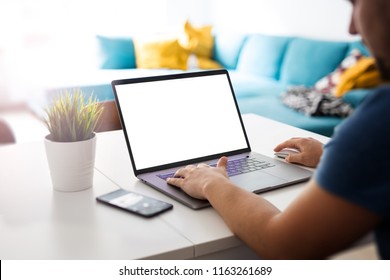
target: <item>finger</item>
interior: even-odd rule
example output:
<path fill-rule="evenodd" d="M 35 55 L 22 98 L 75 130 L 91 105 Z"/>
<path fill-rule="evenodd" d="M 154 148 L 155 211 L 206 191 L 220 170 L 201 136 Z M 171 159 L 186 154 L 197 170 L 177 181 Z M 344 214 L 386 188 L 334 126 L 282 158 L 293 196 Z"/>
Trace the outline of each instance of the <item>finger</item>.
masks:
<path fill-rule="evenodd" d="M 187 173 L 188 169 L 184 168 L 181 168 L 177 170 L 174 175 L 175 178 L 184 178 Z"/>
<path fill-rule="evenodd" d="M 199 163 L 197 167 L 210 167 L 210 166 L 204 163 L 200 163 L 200 165 Z"/>
<path fill-rule="evenodd" d="M 220 158 L 217 163 L 217 167 L 220 168 L 220 167 L 225 169 L 225 171 L 228 163 L 228 158 L 224 156 Z"/>
<path fill-rule="evenodd" d="M 184 168 L 188 170 L 189 169 L 193 169 L 197 168 L 193 165 L 188 165 Z"/>
<path fill-rule="evenodd" d="M 183 179 L 181 178 L 167 178 L 166 182 L 171 185 L 181 188 L 183 184 Z"/>
<path fill-rule="evenodd" d="M 296 153 L 298 154 L 289 154 L 286 158 L 285 160 L 288 162 L 293 163 L 302 163 L 303 158 L 301 153 Z"/>
<path fill-rule="evenodd" d="M 282 150 L 282 149 L 289 148 L 299 149 L 299 145 L 298 143 L 300 140 L 300 138 L 292 138 L 288 140 L 277 145 L 274 149 L 275 152 L 278 152 Z"/>
<path fill-rule="evenodd" d="M 286 141 L 285 141 L 277 145 L 274 149 L 275 152 L 277 152 L 283 149 L 291 146 L 291 142 L 294 140 L 291 139 Z"/>

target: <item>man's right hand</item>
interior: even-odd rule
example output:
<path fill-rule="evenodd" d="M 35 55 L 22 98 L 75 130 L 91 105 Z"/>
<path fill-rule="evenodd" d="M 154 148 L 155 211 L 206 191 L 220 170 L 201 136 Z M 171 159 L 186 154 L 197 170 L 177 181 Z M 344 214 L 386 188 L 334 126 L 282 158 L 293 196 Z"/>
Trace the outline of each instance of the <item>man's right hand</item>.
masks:
<path fill-rule="evenodd" d="M 275 152 L 278 152 L 286 148 L 291 148 L 295 149 L 299 151 L 299 153 L 291 154 L 284 159 L 288 162 L 301 164 L 308 167 L 316 167 L 320 160 L 323 150 L 323 144 L 317 140 L 310 137 L 306 138 L 300 138 L 292 138 L 276 146 L 274 149 Z"/>

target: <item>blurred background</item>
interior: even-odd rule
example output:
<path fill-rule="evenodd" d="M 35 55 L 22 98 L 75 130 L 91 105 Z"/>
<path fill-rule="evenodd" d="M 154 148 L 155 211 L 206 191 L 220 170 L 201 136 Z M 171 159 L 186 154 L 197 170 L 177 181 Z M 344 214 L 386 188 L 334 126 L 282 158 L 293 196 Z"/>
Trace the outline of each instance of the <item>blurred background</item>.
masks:
<path fill-rule="evenodd" d="M 289 35 L 334 40 L 343 40 L 351 38 L 348 32 L 349 17 L 351 12 L 351 5 L 344 0 L 175 0 L 59 0 L 0 0 L 0 116 L 11 109 L 33 103 L 42 98 L 45 85 L 55 84 L 57 80 L 66 80 L 71 76 L 84 76 L 91 69 L 99 69 L 99 52 L 96 40 L 96 35 L 128 36 L 132 37 L 163 34 L 175 34 L 182 31 L 184 21 L 188 19 L 194 25 L 212 25 L 213 29 L 246 33 L 262 33 L 276 35 Z"/>
<path fill-rule="evenodd" d="M 258 32 L 272 34 L 295 35 L 336 40 L 348 38 L 348 23 L 351 6 L 344 0 L 180 0 L 112 0 L 108 1 L 76 0 L 0 0 L 0 101 L 3 105 L 29 98 L 38 93 L 29 92 L 29 82 L 32 87 L 36 79 L 44 81 L 51 78 L 43 75 L 59 75 L 73 69 L 77 69 L 98 67 L 97 51 L 95 39 L 96 34 L 125 36 L 129 35 L 134 36 L 142 34 L 173 33 L 181 29 L 184 21 L 188 19 L 195 25 L 211 24 L 216 29 L 225 29 L 247 33 Z"/>

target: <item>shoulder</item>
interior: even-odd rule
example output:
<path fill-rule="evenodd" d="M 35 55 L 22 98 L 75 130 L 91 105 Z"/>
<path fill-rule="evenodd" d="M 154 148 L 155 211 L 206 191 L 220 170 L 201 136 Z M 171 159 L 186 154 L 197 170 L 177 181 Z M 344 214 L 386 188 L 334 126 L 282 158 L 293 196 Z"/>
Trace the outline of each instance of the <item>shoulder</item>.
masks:
<path fill-rule="evenodd" d="M 353 114 L 336 129 L 333 139 L 342 142 L 348 141 L 351 145 L 351 138 L 354 139 L 365 142 L 369 140 L 374 141 L 388 141 L 387 137 L 390 137 L 390 125 L 388 125 L 390 120 L 390 86 L 384 86 L 386 87 L 381 87 L 372 92 Z M 381 136 L 376 138 L 372 137 L 368 133 L 380 134 Z"/>
<path fill-rule="evenodd" d="M 381 205 L 377 202 L 383 199 L 383 195 L 390 197 L 390 176 L 388 171 L 389 167 L 388 158 L 390 158 L 390 149 L 386 149 L 390 142 L 390 87 L 382 87 L 372 93 L 351 116 L 340 125 L 332 138 L 326 146 L 315 176 L 318 183 L 324 188 L 333 193 L 359 204 L 370 208 L 378 213 L 389 207 L 385 205 Z M 371 200 L 367 199 L 369 196 Z"/>
<path fill-rule="evenodd" d="M 371 158 L 379 156 L 375 151 L 380 148 L 385 148 L 390 142 L 390 87 L 381 87 L 373 92 L 350 117 L 343 122 L 336 130 L 333 137 L 325 147 L 325 156 L 328 154 L 327 160 L 332 162 L 330 156 L 337 158 L 340 162 L 347 161 Z M 386 150 L 388 158 L 390 157 L 390 149 Z M 347 166 L 354 165 L 349 163 Z"/>
<path fill-rule="evenodd" d="M 358 113 L 363 110 L 364 111 L 368 110 L 374 112 L 374 113 L 379 111 L 377 110 L 384 110 L 387 112 L 389 108 L 390 102 L 390 86 L 382 86 L 384 87 L 380 87 L 373 91 L 359 107 L 357 111 Z"/>

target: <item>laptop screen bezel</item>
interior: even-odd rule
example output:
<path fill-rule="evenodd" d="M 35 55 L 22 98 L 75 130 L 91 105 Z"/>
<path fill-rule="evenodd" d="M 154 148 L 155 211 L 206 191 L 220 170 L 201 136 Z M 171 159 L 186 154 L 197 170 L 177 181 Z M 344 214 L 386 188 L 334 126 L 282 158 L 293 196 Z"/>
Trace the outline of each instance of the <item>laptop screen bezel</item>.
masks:
<path fill-rule="evenodd" d="M 192 72 L 188 72 L 172 74 L 153 76 L 114 80 L 111 82 L 119 117 L 126 142 L 134 174 L 136 176 L 147 173 L 183 166 L 197 162 L 206 162 L 226 155 L 227 157 L 252 151 L 250 145 L 242 118 L 229 75 L 227 69 L 219 69 L 217 70 L 212 70 Z M 234 102 L 244 137 L 246 142 L 247 148 L 240 149 L 196 158 L 150 167 L 141 169 L 137 169 L 130 143 L 125 122 L 123 116 L 120 101 L 117 93 L 116 86 L 135 83 L 141 83 L 159 81 L 174 79 L 181 79 L 206 76 L 210 76 L 211 75 L 226 75 Z"/>

